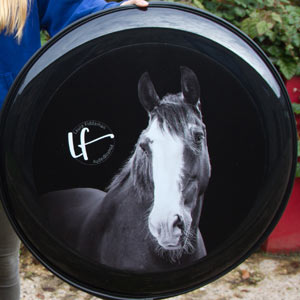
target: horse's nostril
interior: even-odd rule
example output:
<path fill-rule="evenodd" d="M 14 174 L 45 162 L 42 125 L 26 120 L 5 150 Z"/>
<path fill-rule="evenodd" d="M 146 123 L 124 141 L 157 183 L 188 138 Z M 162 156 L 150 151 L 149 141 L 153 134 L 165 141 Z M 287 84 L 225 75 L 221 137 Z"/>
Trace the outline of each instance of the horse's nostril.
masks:
<path fill-rule="evenodd" d="M 177 227 L 182 230 L 184 229 L 184 225 L 182 217 L 178 215 L 175 215 L 175 219 L 176 218 L 173 224 L 174 229 L 175 228 Z"/>

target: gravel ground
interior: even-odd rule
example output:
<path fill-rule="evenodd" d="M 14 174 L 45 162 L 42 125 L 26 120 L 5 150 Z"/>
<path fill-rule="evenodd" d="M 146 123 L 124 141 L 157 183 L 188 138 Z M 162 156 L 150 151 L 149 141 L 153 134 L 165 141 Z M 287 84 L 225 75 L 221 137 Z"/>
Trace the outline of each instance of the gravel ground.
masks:
<path fill-rule="evenodd" d="M 172 299 L 181 300 L 237 300 L 241 299 L 250 300 L 300 300 L 300 254 L 294 254 L 290 256 L 286 256 L 272 255 L 259 252 L 253 255 L 238 267 L 223 277 L 210 284 L 192 292 Z M 63 282 L 48 271 L 38 262 L 34 259 L 28 251 L 22 248 L 20 261 L 21 273 L 21 299 L 24 300 L 97 300 L 97 298 L 78 290 Z"/>

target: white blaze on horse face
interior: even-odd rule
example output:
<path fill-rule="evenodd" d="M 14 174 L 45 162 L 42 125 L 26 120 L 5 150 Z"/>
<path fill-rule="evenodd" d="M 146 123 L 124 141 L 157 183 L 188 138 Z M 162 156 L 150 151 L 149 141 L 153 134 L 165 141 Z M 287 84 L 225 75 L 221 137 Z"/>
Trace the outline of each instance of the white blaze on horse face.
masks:
<path fill-rule="evenodd" d="M 151 145 L 152 155 L 152 166 L 154 189 L 154 197 L 153 206 L 149 218 L 149 229 L 151 233 L 157 240 L 160 245 L 167 249 L 180 246 L 180 238 L 182 234 L 182 230 L 175 225 L 179 217 L 183 216 L 182 205 L 182 198 L 180 188 L 180 183 L 183 167 L 183 154 L 184 148 L 182 140 L 175 135 L 171 135 L 167 129 L 162 130 L 159 125 L 156 119 L 154 119 L 145 135 L 152 141 Z"/>

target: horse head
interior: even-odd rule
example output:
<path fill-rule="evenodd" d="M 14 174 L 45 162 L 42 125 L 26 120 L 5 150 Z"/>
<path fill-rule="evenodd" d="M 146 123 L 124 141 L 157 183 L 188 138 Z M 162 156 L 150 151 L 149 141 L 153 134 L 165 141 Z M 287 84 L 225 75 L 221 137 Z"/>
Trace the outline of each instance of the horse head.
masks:
<path fill-rule="evenodd" d="M 148 73 L 144 73 L 139 80 L 138 89 L 139 100 L 149 115 L 149 125 L 143 132 L 138 140 L 133 161 L 133 167 L 136 171 L 134 181 L 139 193 L 147 193 L 146 198 L 150 199 L 151 203 L 147 217 L 147 223 L 150 235 L 156 243 L 160 252 L 176 253 L 177 258 L 181 257 L 183 253 L 192 253 L 197 236 L 202 204 L 202 196 L 208 184 L 211 170 L 206 138 L 206 129 L 202 119 L 200 97 L 200 89 L 197 77 L 192 70 L 186 67 L 181 67 L 181 92 L 177 94 L 168 94 L 160 100 Z"/>

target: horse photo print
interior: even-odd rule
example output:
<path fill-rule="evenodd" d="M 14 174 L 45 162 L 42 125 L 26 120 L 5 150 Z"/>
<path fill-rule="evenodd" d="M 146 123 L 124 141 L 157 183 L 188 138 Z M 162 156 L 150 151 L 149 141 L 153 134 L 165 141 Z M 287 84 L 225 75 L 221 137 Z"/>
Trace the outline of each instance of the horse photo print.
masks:
<path fill-rule="evenodd" d="M 181 73 L 181 92 L 168 94 L 160 99 L 147 71 L 140 76 L 137 89 L 140 103 L 149 116 L 148 127 L 141 132 L 131 155 L 121 169 L 115 175 L 105 191 L 91 187 L 79 187 L 53 191 L 43 194 L 40 199 L 40 204 L 44 207 L 51 230 L 60 239 L 79 254 L 96 262 L 116 269 L 137 272 L 148 272 L 172 270 L 192 264 L 207 255 L 205 244 L 199 226 L 204 196 L 211 174 L 211 167 L 207 144 L 206 128 L 202 118 L 200 96 L 200 88 L 197 76 L 190 68 L 183 66 L 179 68 Z M 89 144 L 89 129 L 82 126 L 80 131 L 85 133 L 85 145 Z M 107 131 L 103 136 L 112 146 L 113 132 Z M 81 153 L 77 157 L 88 156 L 80 145 Z M 74 158 L 78 149 L 71 148 Z"/>

